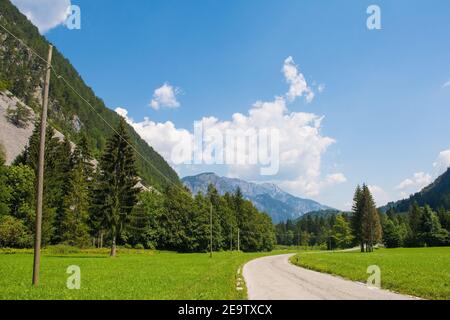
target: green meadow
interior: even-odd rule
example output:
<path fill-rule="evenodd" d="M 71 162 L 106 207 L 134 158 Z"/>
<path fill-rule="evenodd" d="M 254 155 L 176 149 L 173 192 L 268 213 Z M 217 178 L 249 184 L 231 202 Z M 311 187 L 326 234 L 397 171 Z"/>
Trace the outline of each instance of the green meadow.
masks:
<path fill-rule="evenodd" d="M 376 250 L 372 253 L 346 252 L 301 253 L 291 259 L 293 263 L 306 268 L 339 276 L 357 281 L 366 282 L 369 276 L 366 272 L 368 266 L 375 265 L 379 266 L 381 271 L 381 284 L 382 288 L 391 290 L 396 292 L 428 299 L 450 299 L 450 247 L 440 248 L 416 248 L 382 249 Z"/>
<path fill-rule="evenodd" d="M 60 253 L 56 251 L 46 252 L 42 255 L 40 284 L 38 288 L 31 287 L 32 267 L 33 255 L 28 251 L 15 251 L 0 253 L 0 299 L 146 299 L 166 299 L 170 300 L 193 299 L 214 299 L 225 300 L 246 298 L 245 284 L 242 291 L 236 289 L 238 277 L 237 272 L 243 264 L 255 258 L 267 255 L 288 252 L 256 253 L 226 252 L 214 253 L 212 260 L 206 253 L 196 254 L 184 254 L 169 252 L 125 250 L 119 251 L 117 258 L 109 258 L 107 250 L 81 251 L 77 253 Z M 81 288 L 77 290 L 69 290 L 65 285 L 70 274 L 66 274 L 67 268 L 72 265 L 79 266 L 81 271 Z"/>

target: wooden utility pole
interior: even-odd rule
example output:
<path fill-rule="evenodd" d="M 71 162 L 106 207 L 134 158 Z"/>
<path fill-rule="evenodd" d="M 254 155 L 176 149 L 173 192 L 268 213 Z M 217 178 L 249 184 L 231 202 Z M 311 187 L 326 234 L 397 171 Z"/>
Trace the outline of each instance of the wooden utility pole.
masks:
<path fill-rule="evenodd" d="M 230 251 L 233 251 L 233 229 L 231 225 L 230 238 Z"/>
<path fill-rule="evenodd" d="M 210 258 L 212 258 L 213 252 L 213 233 L 212 216 L 212 202 L 210 205 Z"/>
<path fill-rule="evenodd" d="M 240 230 L 238 227 L 238 246 L 237 247 L 239 253 L 240 250 Z"/>
<path fill-rule="evenodd" d="M 36 207 L 35 241 L 34 248 L 34 254 L 33 277 L 32 282 L 33 286 L 37 286 L 39 282 L 40 261 L 41 239 L 42 216 L 43 204 L 43 193 L 44 177 L 45 151 L 46 129 L 48 102 L 51 69 L 51 65 L 53 46 L 50 44 L 48 54 L 46 76 L 44 84 L 44 93 L 41 117 L 39 157 L 38 170 L 37 198 Z"/>

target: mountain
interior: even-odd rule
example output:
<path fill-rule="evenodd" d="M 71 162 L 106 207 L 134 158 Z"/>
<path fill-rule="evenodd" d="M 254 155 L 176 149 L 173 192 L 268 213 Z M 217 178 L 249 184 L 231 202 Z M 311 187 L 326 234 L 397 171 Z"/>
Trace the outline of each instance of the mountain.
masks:
<path fill-rule="evenodd" d="M 84 81 L 72 65 L 58 50 L 54 47 L 52 64 L 56 73 L 64 78 L 79 94 L 78 95 L 53 73 L 51 81 L 49 105 L 49 123 L 71 141 L 77 141 L 81 133 L 86 135 L 97 159 L 105 146 L 107 138 L 114 132 L 108 124 L 116 127 L 120 118 L 115 112 L 107 108 L 104 103 Z M 0 88 L 7 89 L 16 98 L 39 114 L 45 67 L 45 62 L 40 59 L 2 28 L 0 28 Z M 139 173 L 145 184 L 161 189 L 169 183 L 180 183 L 178 175 L 157 152 L 142 139 L 131 126 L 127 126 L 131 139 L 139 154 L 144 157 L 137 156 L 137 165 Z M 8 29 L 41 57 L 47 57 L 49 42 L 39 34 L 38 29 L 8 0 L 0 0 L 0 24 Z M 92 109 L 80 96 L 90 102 Z M 119 77 L 116 81 L 122 81 Z"/>
<path fill-rule="evenodd" d="M 183 184 L 194 194 L 201 193 L 206 194 L 209 184 L 215 185 L 220 194 L 230 193 L 234 193 L 239 186 L 245 198 L 251 201 L 258 209 L 267 213 L 271 216 L 274 223 L 285 221 L 289 219 L 295 219 L 309 212 L 316 211 L 326 210 L 330 208 L 312 200 L 296 197 L 282 190 L 274 184 L 268 183 L 259 184 L 247 182 L 239 179 L 220 177 L 213 173 L 204 173 L 199 175 L 186 177 L 182 179 Z"/>
<path fill-rule="evenodd" d="M 408 211 L 411 205 L 416 202 L 421 206 L 428 205 L 436 210 L 443 206 L 446 210 L 450 210 L 450 168 L 448 168 L 446 172 L 440 176 L 431 184 L 419 192 L 410 196 L 409 198 L 396 202 L 390 203 L 379 209 L 385 212 L 391 208 L 392 208 L 397 212 L 404 212 Z"/>

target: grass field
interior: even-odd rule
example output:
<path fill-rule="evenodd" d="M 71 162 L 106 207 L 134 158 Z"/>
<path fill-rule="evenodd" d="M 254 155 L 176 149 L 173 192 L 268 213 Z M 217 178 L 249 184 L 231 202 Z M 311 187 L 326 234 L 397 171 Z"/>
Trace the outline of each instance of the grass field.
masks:
<path fill-rule="evenodd" d="M 109 258 L 106 252 L 90 251 L 70 254 L 44 253 L 41 265 L 41 280 L 39 288 L 32 288 L 30 284 L 31 280 L 33 255 L 29 252 L 12 251 L 8 254 L 0 253 L 0 299 L 153 299 L 167 299 L 171 300 L 188 299 L 246 299 L 245 285 L 242 291 L 236 290 L 236 275 L 238 268 L 248 261 L 261 256 L 287 252 L 257 253 L 247 253 L 229 252 L 215 253 L 212 260 L 208 254 L 181 254 L 168 252 L 140 251 L 125 250 L 119 253 L 118 258 Z M 78 265 L 81 270 L 81 290 L 70 290 L 66 288 L 66 282 L 69 275 L 66 271 L 70 265 Z"/>
<path fill-rule="evenodd" d="M 402 293 L 429 299 L 450 299 L 450 248 L 402 248 L 400 249 L 380 249 L 372 253 L 349 252 L 319 253 L 301 253 L 291 259 L 292 263 L 314 270 L 341 276 L 356 281 L 366 282 L 369 276 L 366 272 L 368 265 L 378 265 L 381 270 L 381 284 L 383 288 Z"/>

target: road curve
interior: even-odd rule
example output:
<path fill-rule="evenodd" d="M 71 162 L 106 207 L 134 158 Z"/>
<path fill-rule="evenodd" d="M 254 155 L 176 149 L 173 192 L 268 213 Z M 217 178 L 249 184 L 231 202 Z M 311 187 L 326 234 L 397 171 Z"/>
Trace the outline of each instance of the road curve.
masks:
<path fill-rule="evenodd" d="M 394 293 L 384 290 L 369 288 L 363 284 L 343 279 L 333 276 L 309 270 L 292 265 L 288 260 L 293 254 L 270 256 L 254 260 L 246 264 L 243 269 L 243 274 L 248 290 L 248 296 L 250 300 L 408 300 L 414 298 Z"/>

